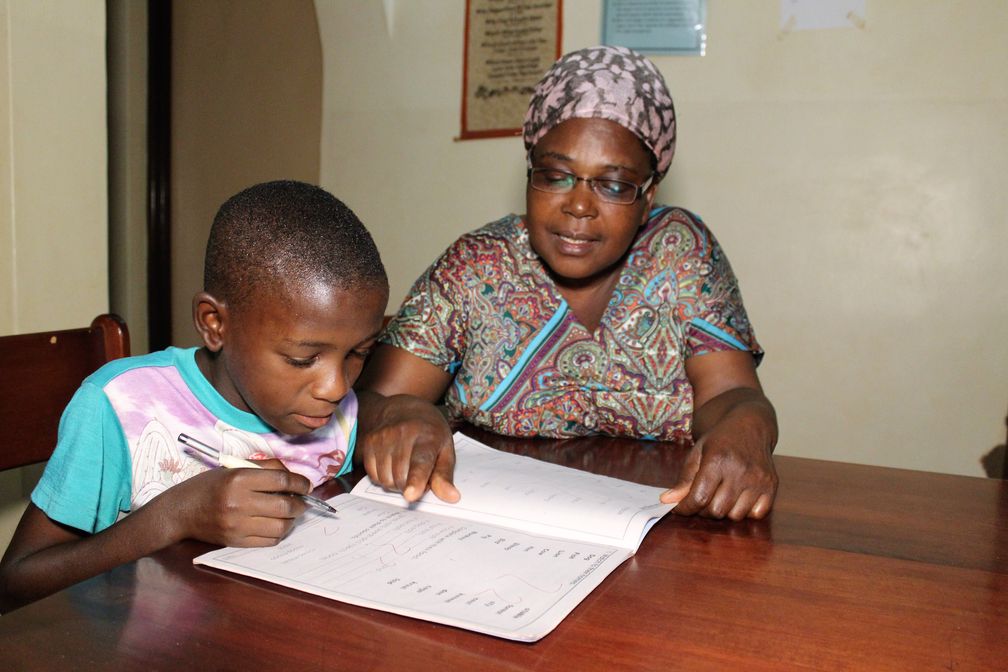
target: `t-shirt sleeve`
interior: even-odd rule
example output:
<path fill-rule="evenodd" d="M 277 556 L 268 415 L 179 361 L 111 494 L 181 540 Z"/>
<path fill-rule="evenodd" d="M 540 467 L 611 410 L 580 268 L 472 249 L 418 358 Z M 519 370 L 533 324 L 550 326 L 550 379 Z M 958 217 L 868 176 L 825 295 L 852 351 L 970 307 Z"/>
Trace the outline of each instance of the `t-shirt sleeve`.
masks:
<path fill-rule="evenodd" d="M 463 238 L 452 245 L 417 279 L 396 315 L 389 324 L 379 341 L 407 351 L 450 373 L 456 371 L 466 351 L 467 297 L 469 291 L 478 291 L 477 267 Z"/>
<path fill-rule="evenodd" d="M 763 357 L 763 351 L 756 339 L 743 302 L 738 281 L 724 252 L 716 239 L 699 218 L 693 215 L 693 224 L 696 228 L 698 246 L 696 252 L 696 273 L 692 281 L 697 284 L 690 293 L 696 297 L 696 303 L 685 322 L 686 358 L 714 352 L 728 350 L 746 350 L 752 353 L 757 366 Z"/>
<path fill-rule="evenodd" d="M 129 455 L 119 421 L 102 389 L 86 381 L 77 391 L 61 417 L 56 448 L 31 496 L 32 502 L 52 520 L 86 532 L 95 533 L 110 526 L 118 519 L 120 512 L 129 512 L 132 482 Z"/>

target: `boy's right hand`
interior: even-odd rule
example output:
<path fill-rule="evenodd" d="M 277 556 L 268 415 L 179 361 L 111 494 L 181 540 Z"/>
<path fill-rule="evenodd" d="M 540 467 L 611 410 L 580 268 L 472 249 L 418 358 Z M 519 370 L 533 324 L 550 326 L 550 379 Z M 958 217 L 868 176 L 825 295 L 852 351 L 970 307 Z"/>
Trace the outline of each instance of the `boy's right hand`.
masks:
<path fill-rule="evenodd" d="M 162 495 L 171 497 L 176 514 L 165 518 L 179 526 L 178 538 L 192 538 L 223 546 L 246 547 L 275 545 L 289 532 L 295 521 L 308 507 L 302 500 L 289 494 L 308 494 L 311 484 L 305 477 L 282 468 L 267 468 L 274 466 L 271 461 L 263 461 L 263 468 L 212 469 L 176 485 Z"/>

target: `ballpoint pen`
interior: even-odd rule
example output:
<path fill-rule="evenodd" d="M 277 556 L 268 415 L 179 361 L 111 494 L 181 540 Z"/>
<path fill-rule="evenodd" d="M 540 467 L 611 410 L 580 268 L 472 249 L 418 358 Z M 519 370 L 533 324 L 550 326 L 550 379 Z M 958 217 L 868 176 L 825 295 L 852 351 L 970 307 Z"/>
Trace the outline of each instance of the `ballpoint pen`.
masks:
<path fill-rule="evenodd" d="M 224 468 L 263 468 L 259 464 L 233 455 L 223 454 L 218 450 L 182 432 L 178 437 L 178 441 L 185 446 L 188 452 L 195 452 L 213 461 Z M 336 509 L 324 501 L 314 496 L 289 493 L 301 498 L 306 503 L 317 510 L 334 515 L 338 513 Z"/>

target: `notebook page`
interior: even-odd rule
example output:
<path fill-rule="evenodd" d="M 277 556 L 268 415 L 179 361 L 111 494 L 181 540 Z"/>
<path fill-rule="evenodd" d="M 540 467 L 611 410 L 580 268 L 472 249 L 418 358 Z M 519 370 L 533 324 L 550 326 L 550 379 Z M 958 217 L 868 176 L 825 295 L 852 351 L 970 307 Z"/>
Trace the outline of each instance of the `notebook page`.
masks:
<path fill-rule="evenodd" d="M 592 543 L 618 546 L 635 552 L 651 526 L 674 506 L 658 502 L 664 488 L 642 485 L 496 450 L 460 433 L 454 435 L 457 456 L 454 483 L 463 496 L 456 505 L 442 502 L 429 492 L 409 508 L 513 528 L 536 534 L 562 537 Z M 397 506 L 407 506 L 399 492 L 385 490 L 364 477 L 353 490 L 353 494 Z"/>
<path fill-rule="evenodd" d="M 539 536 L 479 523 L 419 512 L 346 494 L 328 500 L 339 510 L 339 518 L 309 512 L 276 548 L 225 548 L 202 555 L 193 561 L 332 599 L 520 641 L 536 641 L 554 629 L 599 583 L 631 554 L 625 549 Z"/>

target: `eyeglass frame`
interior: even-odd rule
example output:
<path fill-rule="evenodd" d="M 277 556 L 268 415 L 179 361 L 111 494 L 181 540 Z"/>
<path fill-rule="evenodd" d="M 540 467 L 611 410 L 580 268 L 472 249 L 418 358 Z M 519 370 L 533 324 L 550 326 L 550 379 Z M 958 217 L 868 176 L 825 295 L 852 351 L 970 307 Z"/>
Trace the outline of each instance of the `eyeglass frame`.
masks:
<path fill-rule="evenodd" d="M 642 184 L 611 178 L 596 178 L 582 177 L 572 172 L 560 169 L 541 167 L 535 168 L 531 167 L 527 169 L 527 181 L 531 188 L 542 193 L 553 194 L 566 194 L 571 193 L 580 181 L 585 182 L 592 193 L 606 203 L 617 205 L 631 205 L 637 202 L 647 190 L 653 185 L 655 174 L 651 173 Z M 569 189 L 562 191 L 552 191 L 535 186 L 532 181 L 533 173 L 546 171 L 560 173 L 574 178 L 574 182 Z M 636 190 L 632 199 L 625 202 L 609 200 L 596 187 L 596 183 L 601 181 L 614 182 L 634 187 Z"/>

